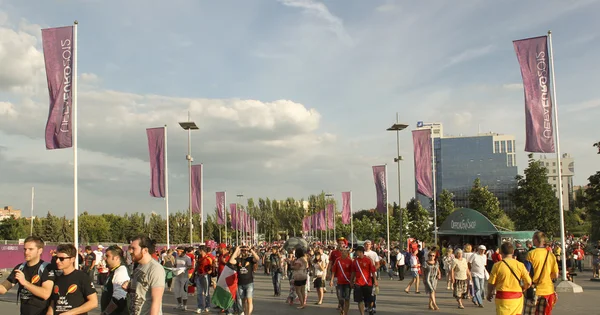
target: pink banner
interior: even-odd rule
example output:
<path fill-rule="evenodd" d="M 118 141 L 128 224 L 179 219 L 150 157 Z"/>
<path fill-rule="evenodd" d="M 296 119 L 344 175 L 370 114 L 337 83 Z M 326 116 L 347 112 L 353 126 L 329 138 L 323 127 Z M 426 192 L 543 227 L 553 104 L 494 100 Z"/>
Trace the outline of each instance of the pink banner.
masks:
<path fill-rule="evenodd" d="M 192 165 L 192 172 L 191 176 L 192 176 L 191 182 L 192 192 L 192 213 L 201 213 L 201 205 L 203 201 L 201 200 L 202 196 L 202 174 L 203 164 L 197 165 Z"/>
<path fill-rule="evenodd" d="M 327 217 L 328 215 L 327 222 L 327 228 L 330 229 L 334 229 L 334 223 L 335 213 L 335 209 L 333 204 L 328 204 L 327 207 Z"/>
<path fill-rule="evenodd" d="M 326 230 L 326 221 L 325 210 L 323 210 L 319 212 L 319 218 L 318 220 L 319 230 Z"/>
<path fill-rule="evenodd" d="M 432 164 L 432 147 L 430 134 L 432 130 L 428 129 L 412 130 L 413 135 L 414 153 L 415 177 L 417 184 L 417 192 L 432 199 L 433 197 Z"/>
<path fill-rule="evenodd" d="M 520 65 L 524 88 L 525 100 L 526 140 L 525 151 L 539 153 L 551 153 L 555 152 L 555 147 L 553 134 L 552 113 L 552 102 L 550 93 L 549 60 L 547 40 L 547 35 L 538 37 L 513 41 L 514 48 Z"/>
<path fill-rule="evenodd" d="M 373 171 L 373 175 L 376 189 L 377 201 L 377 205 L 376 210 L 380 213 L 387 213 L 387 188 L 386 169 L 386 165 L 382 165 L 378 166 L 372 166 Z"/>
<path fill-rule="evenodd" d="M 225 192 L 216 192 L 216 196 L 217 216 L 217 224 L 223 225 L 225 221 L 224 219 L 225 217 Z"/>
<path fill-rule="evenodd" d="M 46 72 L 48 87 L 50 104 L 49 114 L 45 131 L 45 136 L 46 148 L 50 150 L 55 149 L 59 149 L 72 147 L 72 92 L 74 88 L 73 81 L 73 69 L 74 47 L 73 26 L 67 26 L 65 27 L 51 28 L 42 30 L 42 40 Z"/>
<path fill-rule="evenodd" d="M 236 203 L 232 203 L 230 204 L 231 222 L 231 227 L 233 230 L 237 230 L 238 226 L 238 220 L 237 205 Z"/>
<path fill-rule="evenodd" d="M 308 217 L 304 217 L 302 223 L 302 227 L 303 231 L 307 231 L 309 230 L 308 225 Z"/>
<path fill-rule="evenodd" d="M 157 128 L 148 128 L 146 129 L 148 141 L 150 166 L 151 172 L 151 182 L 150 195 L 153 197 L 165 198 L 165 173 L 166 168 L 165 161 L 165 127 L 159 127 Z"/>
<path fill-rule="evenodd" d="M 352 217 L 351 210 L 351 192 L 342 192 L 342 223 L 345 224 L 350 224 L 351 222 L 351 215 Z"/>

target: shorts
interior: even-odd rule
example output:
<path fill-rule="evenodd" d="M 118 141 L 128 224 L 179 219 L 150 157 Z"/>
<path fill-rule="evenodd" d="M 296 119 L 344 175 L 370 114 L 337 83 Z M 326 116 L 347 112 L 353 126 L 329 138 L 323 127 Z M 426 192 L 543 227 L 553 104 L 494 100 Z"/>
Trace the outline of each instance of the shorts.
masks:
<path fill-rule="evenodd" d="M 336 290 L 337 290 L 337 294 L 340 299 L 349 301 L 350 300 L 350 296 L 351 290 L 350 284 L 338 284 Z"/>
<path fill-rule="evenodd" d="M 305 286 L 307 282 L 307 280 L 305 279 L 303 280 L 294 280 L 294 286 Z"/>
<path fill-rule="evenodd" d="M 413 278 L 415 278 L 419 277 L 419 272 L 417 271 L 411 271 L 411 274 Z"/>
<path fill-rule="evenodd" d="M 314 281 L 313 283 L 315 288 L 321 288 L 325 287 L 325 285 L 323 279 L 321 277 L 317 277 Z"/>
<path fill-rule="evenodd" d="M 242 285 L 238 285 L 238 290 L 237 294 L 240 299 L 254 298 L 253 297 L 254 283 L 250 283 L 248 284 Z"/>
<path fill-rule="evenodd" d="M 365 302 L 365 305 L 369 305 L 372 300 L 373 287 L 371 286 L 355 286 L 354 293 L 354 302 Z"/>

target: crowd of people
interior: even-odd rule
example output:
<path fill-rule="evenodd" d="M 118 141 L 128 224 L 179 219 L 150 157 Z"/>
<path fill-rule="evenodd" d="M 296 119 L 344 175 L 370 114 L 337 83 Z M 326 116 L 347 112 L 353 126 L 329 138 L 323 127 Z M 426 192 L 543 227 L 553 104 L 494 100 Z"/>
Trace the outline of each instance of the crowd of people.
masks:
<path fill-rule="evenodd" d="M 465 309 L 464 301 L 471 301 L 475 307 L 485 308 L 485 301 L 495 300 L 496 314 L 550 314 L 557 300 L 553 282 L 558 278 L 561 244 L 548 242 L 543 232 L 536 232 L 531 241 L 510 243 L 506 242 L 497 248 L 488 248 L 485 244 L 437 247 L 414 241 L 405 248 L 396 245 L 388 255 L 385 244 L 375 244 L 368 239 L 359 247 L 343 238 L 337 239 L 337 243 L 323 244 L 314 242 L 306 246 L 286 247 L 283 242 L 251 246 L 219 244 L 213 248 L 203 244 L 197 247 L 156 248 L 154 241 L 144 236 L 135 237 L 126 249 L 113 245 L 105 248 L 100 244 L 94 252 L 89 245 L 81 253 L 71 244 L 60 244 L 52 254 L 52 261 L 44 262 L 41 257 L 45 244 L 39 237 L 30 236 L 24 242 L 25 262 L 15 267 L 7 279 L 0 286 L 0 294 L 4 294 L 16 285 L 22 314 L 84 314 L 99 307 L 103 314 L 162 314 L 164 290 L 172 291 L 177 310 L 188 311 L 188 297 L 196 296 L 195 313 L 209 313 L 212 305 L 225 314 L 251 315 L 253 311 L 254 278 L 260 267 L 272 280 L 274 297 L 282 296 L 282 286 L 289 284 L 289 290 L 284 302 L 299 309 L 306 309 L 310 292 L 316 291 L 315 305 L 322 305 L 327 289 L 334 291 L 338 303 L 337 309 L 341 315 L 347 315 L 353 301 L 361 315 L 376 313 L 380 279 L 387 276 L 391 279 L 409 280 L 403 294 L 421 294 L 420 286 L 426 290 L 429 310 L 440 310 L 436 300 L 438 282 L 445 278 L 446 289 L 451 290 L 459 309 Z M 237 290 L 231 303 L 226 303 L 210 295 L 215 293 L 218 279 L 226 268 L 234 273 Z M 575 263 L 585 255 L 584 245 L 572 242 L 568 248 Z M 596 259 L 600 252 L 597 247 L 592 254 Z M 102 286 L 99 298 L 95 285 Z M 598 268 L 596 260 L 594 270 L 597 277 Z M 74 267 L 77 258 L 79 269 Z M 581 267 L 574 263 L 572 268 Z"/>

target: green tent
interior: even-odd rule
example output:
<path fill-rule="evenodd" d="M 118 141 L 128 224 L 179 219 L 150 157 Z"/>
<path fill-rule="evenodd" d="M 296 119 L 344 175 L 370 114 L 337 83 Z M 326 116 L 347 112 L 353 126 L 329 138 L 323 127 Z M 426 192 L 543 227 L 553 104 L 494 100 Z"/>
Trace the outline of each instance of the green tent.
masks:
<path fill-rule="evenodd" d="M 440 227 L 438 233 L 440 235 L 461 235 L 484 236 L 496 235 L 500 232 L 492 223 L 491 221 L 479 212 L 475 210 L 467 208 L 461 208 L 456 210 L 446 218 L 446 219 Z"/>

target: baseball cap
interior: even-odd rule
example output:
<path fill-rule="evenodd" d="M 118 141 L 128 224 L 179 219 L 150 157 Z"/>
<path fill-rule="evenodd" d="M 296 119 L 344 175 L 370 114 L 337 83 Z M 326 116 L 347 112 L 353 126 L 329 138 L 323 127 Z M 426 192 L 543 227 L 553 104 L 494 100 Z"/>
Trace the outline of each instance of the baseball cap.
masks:
<path fill-rule="evenodd" d="M 104 248 L 103 245 L 98 245 L 97 249 L 98 248 L 99 249 L 103 249 Z"/>
<path fill-rule="evenodd" d="M 365 240 L 364 243 L 365 244 L 369 243 L 372 244 L 371 240 Z"/>
<path fill-rule="evenodd" d="M 478 249 L 485 250 L 486 250 L 486 246 L 482 245 L 479 245 Z"/>
<path fill-rule="evenodd" d="M 220 243 L 219 248 L 227 248 L 227 245 L 224 243 Z"/>

